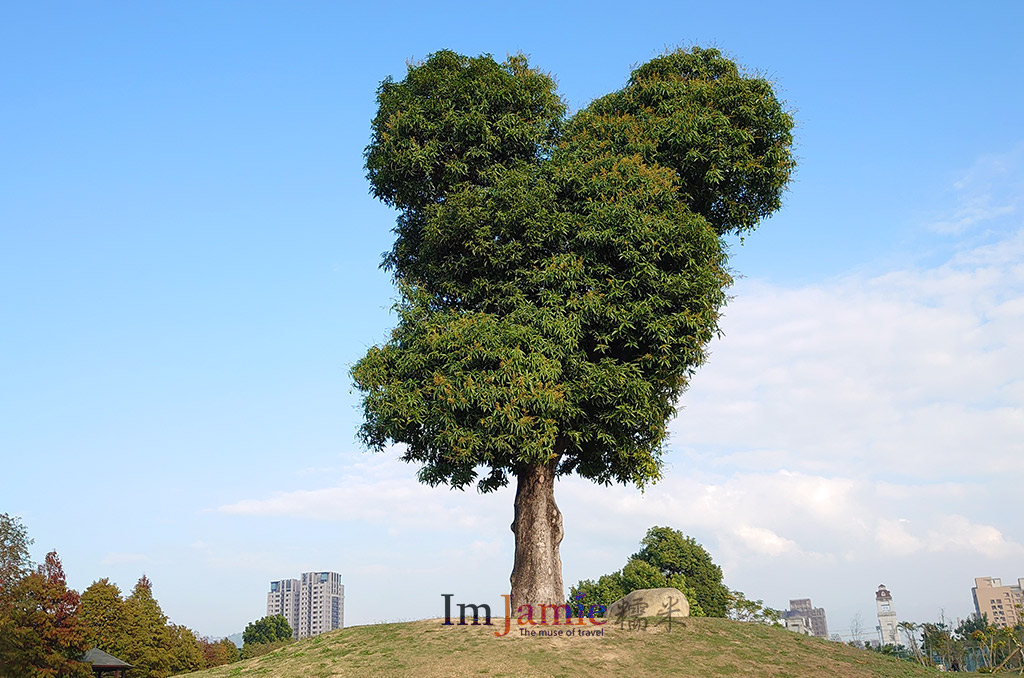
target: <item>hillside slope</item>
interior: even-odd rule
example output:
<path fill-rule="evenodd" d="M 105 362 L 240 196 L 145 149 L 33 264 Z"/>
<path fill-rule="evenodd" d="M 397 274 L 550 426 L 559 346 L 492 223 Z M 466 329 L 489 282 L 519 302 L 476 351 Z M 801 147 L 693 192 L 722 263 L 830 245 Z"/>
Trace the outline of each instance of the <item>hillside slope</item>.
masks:
<path fill-rule="evenodd" d="M 336 676 L 452 676 L 544 676 L 574 678 L 582 676 L 679 676 L 683 677 L 732 676 L 795 678 L 893 678 L 936 677 L 939 672 L 876 654 L 766 626 L 719 619 L 691 618 L 673 623 L 671 630 L 663 626 L 634 631 L 607 623 L 604 636 L 520 637 L 515 622 L 508 636 L 494 637 L 504 626 L 443 626 L 440 619 L 348 628 L 301 641 L 265 656 L 192 674 L 193 678 L 268 676 L 275 678 L 326 678 Z M 601 627 L 573 627 L 590 630 Z"/>

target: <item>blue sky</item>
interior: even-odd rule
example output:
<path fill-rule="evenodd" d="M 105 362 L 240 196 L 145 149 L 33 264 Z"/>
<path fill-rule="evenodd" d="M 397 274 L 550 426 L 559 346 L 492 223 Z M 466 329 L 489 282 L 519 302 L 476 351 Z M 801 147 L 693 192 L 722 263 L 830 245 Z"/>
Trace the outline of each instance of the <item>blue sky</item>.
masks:
<path fill-rule="evenodd" d="M 831 630 L 844 631 L 858 612 L 873 625 L 873 591 L 885 582 L 902 618 L 922 621 L 971 613 L 970 587 L 975 576 L 1024 577 L 1024 356 L 1024 93 L 1023 4 L 993 3 L 753 3 L 586 3 L 393 3 L 386 5 L 298 2 L 6 3 L 0 13 L 0 511 L 20 515 L 35 539 L 35 558 L 55 547 L 79 590 L 105 575 L 127 590 L 144 571 L 170 619 L 204 634 L 232 634 L 263 614 L 268 581 L 326 568 L 343 574 L 349 624 L 440 616 L 443 594 L 499 605 L 512 564 L 511 491 L 484 496 L 421 486 L 395 453 L 367 454 L 354 439 L 360 418 L 348 368 L 392 326 L 393 287 L 378 265 L 396 215 L 370 197 L 361 162 L 380 79 L 403 76 L 406 63 L 445 47 L 469 54 L 526 52 L 534 65 L 551 72 L 572 109 L 623 85 L 631 67 L 674 45 L 714 45 L 773 81 L 796 117 L 799 168 L 782 210 L 731 252 L 738 279 L 709 363 L 696 376 L 672 432 L 663 482 L 644 492 L 565 479 L 556 490 L 567 524 L 562 554 L 567 584 L 620 568 L 650 525 L 670 525 L 698 538 L 724 567 L 727 584 L 777 607 L 804 596 L 827 609 Z"/>

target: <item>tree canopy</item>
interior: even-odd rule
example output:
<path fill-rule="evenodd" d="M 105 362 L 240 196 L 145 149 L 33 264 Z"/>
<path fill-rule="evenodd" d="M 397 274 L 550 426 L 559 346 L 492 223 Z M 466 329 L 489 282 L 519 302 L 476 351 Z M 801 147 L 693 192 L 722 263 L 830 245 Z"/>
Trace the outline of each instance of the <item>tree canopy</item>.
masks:
<path fill-rule="evenodd" d="M 374 195 L 398 210 L 395 244 L 383 261 L 399 286 L 398 324 L 385 344 L 371 348 L 351 372 L 363 396 L 362 439 L 372 450 L 403 442 L 403 460 L 419 464 L 421 482 L 493 490 L 518 478 L 515 537 L 549 545 L 536 551 L 556 554 L 536 570 L 555 570 L 562 523 L 550 490 L 555 476 L 574 473 L 597 482 L 644 485 L 659 478 L 667 424 L 695 369 L 703 363 L 730 282 L 723 234 L 747 232 L 777 208 L 794 163 L 790 150 L 792 121 L 765 79 L 747 75 L 717 50 L 697 48 L 670 52 L 636 68 L 625 86 L 568 117 L 551 76 L 531 67 L 521 54 L 499 63 L 488 55 L 472 58 L 441 50 L 409 68 L 404 80 L 382 82 L 365 163 Z"/>
<path fill-rule="evenodd" d="M 293 631 L 285 617 L 281 615 L 265 616 L 248 624 L 243 633 L 243 641 L 246 646 L 272 643 L 284 640 L 292 640 Z"/>
<path fill-rule="evenodd" d="M 87 648 L 81 621 L 78 616 L 79 596 L 74 590 L 68 588 L 60 559 L 55 551 L 51 551 L 37 569 L 11 584 L 4 608 L 0 611 L 0 674 L 6 678 L 31 678 L 48 675 L 70 678 L 88 678 L 91 674 L 89 667 L 78 660 Z"/>
<path fill-rule="evenodd" d="M 743 77 L 736 66 L 714 49 L 671 52 L 636 69 L 625 89 L 603 97 L 568 120 L 550 76 L 530 68 L 521 54 L 499 64 L 489 57 L 467 58 L 445 50 L 410 68 L 406 80 L 383 82 L 366 163 L 374 194 L 400 210 L 394 247 L 384 261 L 402 287 L 400 322 L 387 345 L 373 348 L 352 372 L 365 394 L 363 439 L 377 449 L 391 441 L 407 443 L 406 460 L 423 463 L 422 479 L 462 487 L 476 479 L 478 465 L 488 469 L 479 486 L 484 491 L 504 485 L 517 465 L 559 457 L 558 474 L 574 471 L 593 480 L 643 483 L 657 478 L 665 424 L 714 331 L 729 279 L 719 234 L 748 230 L 777 207 L 793 163 L 789 150 L 791 122 L 764 79 Z"/>
<path fill-rule="evenodd" d="M 725 617 L 728 611 L 730 592 L 722 583 L 723 574 L 721 568 L 715 564 L 706 549 L 694 539 L 673 528 L 656 526 L 649 529 L 641 543 L 642 549 L 631 558 L 649 563 L 667 578 L 681 574 L 688 588 L 692 590 L 693 601 L 702 608 L 705 614 L 712 617 Z"/>
<path fill-rule="evenodd" d="M 90 645 L 95 646 L 133 665 L 132 674 L 150 678 L 159 678 L 216 665 L 207 663 L 205 646 L 190 629 L 170 622 L 153 595 L 152 582 L 143 574 L 128 597 L 122 598 L 120 589 L 107 578 L 97 580 L 82 593 L 80 613 Z"/>
<path fill-rule="evenodd" d="M 3 513 L 0 517 L 0 604 L 2 604 L 3 597 L 18 581 L 31 572 L 32 565 L 28 549 L 33 542 L 28 536 L 26 528 L 18 517 Z"/>
<path fill-rule="evenodd" d="M 216 641 L 204 637 L 199 639 L 199 645 L 204 658 L 204 663 L 207 668 L 218 666 L 238 661 L 240 657 L 239 649 L 230 639 L 226 638 Z"/>
<path fill-rule="evenodd" d="M 131 645 L 124 601 L 119 587 L 106 577 L 96 581 L 82 592 L 81 597 L 80 613 L 85 626 L 86 637 L 91 645 L 122 659 L 127 662 Z"/>
<path fill-rule="evenodd" d="M 705 549 L 691 537 L 684 536 L 680 531 L 665 527 L 651 527 L 641 542 L 642 550 L 633 555 L 621 570 L 601 576 L 596 580 L 582 580 L 570 590 L 570 600 L 585 612 L 593 605 L 610 606 L 613 602 L 635 590 L 650 588 L 673 587 L 685 594 L 690 607 L 690 616 L 726 617 L 731 593 L 722 583 L 722 572 Z"/>

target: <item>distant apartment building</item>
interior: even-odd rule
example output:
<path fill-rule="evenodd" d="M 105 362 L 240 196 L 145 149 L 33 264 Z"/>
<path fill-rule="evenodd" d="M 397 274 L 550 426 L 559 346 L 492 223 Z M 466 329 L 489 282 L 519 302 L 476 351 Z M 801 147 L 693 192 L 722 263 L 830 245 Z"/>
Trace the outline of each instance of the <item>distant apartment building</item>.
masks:
<path fill-rule="evenodd" d="M 987 617 L 988 623 L 999 628 L 1013 627 L 1018 623 L 1024 623 L 1024 579 L 1019 579 L 1016 586 L 1003 586 L 1000 578 L 983 577 L 975 579 L 975 586 L 972 590 L 977 615 Z"/>
<path fill-rule="evenodd" d="M 344 627 L 344 587 L 341 582 L 341 575 L 335 572 L 310 572 L 302 574 L 300 579 L 272 580 L 267 598 L 267 616 L 280 615 L 285 617 L 292 629 L 294 638 L 304 638 Z"/>
<path fill-rule="evenodd" d="M 783 617 L 781 620 L 785 629 L 803 635 L 813 635 L 808 618 L 797 616 L 795 617 Z"/>
<path fill-rule="evenodd" d="M 821 608 L 814 608 L 809 598 L 807 599 L 793 599 L 789 601 L 790 608 L 782 612 L 781 618 L 785 627 L 794 632 L 825 638 L 829 637 L 825 610 Z"/>
<path fill-rule="evenodd" d="M 891 594 L 884 585 L 880 585 L 876 593 L 876 599 L 877 615 L 879 623 L 876 628 L 882 645 L 897 645 L 901 644 L 898 619 L 894 607 Z"/>

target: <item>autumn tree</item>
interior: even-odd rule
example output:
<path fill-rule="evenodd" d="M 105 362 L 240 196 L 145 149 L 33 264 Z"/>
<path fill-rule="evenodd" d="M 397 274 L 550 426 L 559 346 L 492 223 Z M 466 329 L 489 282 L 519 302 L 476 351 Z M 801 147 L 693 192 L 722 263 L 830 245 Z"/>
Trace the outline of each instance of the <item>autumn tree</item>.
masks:
<path fill-rule="evenodd" d="M 643 487 L 659 478 L 667 424 L 714 334 L 730 279 L 723 236 L 747 232 L 778 208 L 792 169 L 791 121 L 766 79 L 746 74 L 716 49 L 673 50 L 636 68 L 625 86 L 568 117 L 552 77 L 530 66 L 522 54 L 498 63 L 488 55 L 472 58 L 442 50 L 409 67 L 404 79 L 382 82 L 365 163 L 373 194 L 398 210 L 395 243 L 383 262 L 399 288 L 398 323 L 387 342 L 370 350 L 351 371 L 363 398 L 362 439 L 372 450 L 403 443 L 403 460 L 418 464 L 421 482 L 492 491 L 516 480 L 514 511 L 515 559 L 510 580 L 513 606 L 564 601 L 559 545 L 563 534 L 562 516 L 554 500 L 554 479 L 573 472 L 603 485 L 615 482 Z"/>
<path fill-rule="evenodd" d="M 235 644 L 234 642 L 227 638 L 223 638 L 216 644 L 221 648 L 217 656 L 224 661 L 221 663 L 232 663 L 239 660 L 240 656 L 239 648 Z"/>
<path fill-rule="evenodd" d="M 203 655 L 205 668 L 210 668 L 238 661 L 239 657 L 239 651 L 237 647 L 230 639 L 226 638 L 216 641 L 204 637 L 199 639 L 199 644 Z"/>
<path fill-rule="evenodd" d="M 170 656 L 170 674 L 189 673 L 205 668 L 205 658 L 201 644 L 191 629 L 181 625 L 169 624 L 165 629 L 165 636 Z"/>
<path fill-rule="evenodd" d="M 67 586 L 61 562 L 56 552 L 52 551 L 46 555 L 44 562 L 33 572 L 5 586 L 4 610 L 0 610 L 0 676 L 7 678 L 34 678 L 38 676 L 53 676 L 61 678 L 89 678 L 92 674 L 89 667 L 78 660 L 87 647 L 81 621 L 78 616 L 79 595 Z"/>

